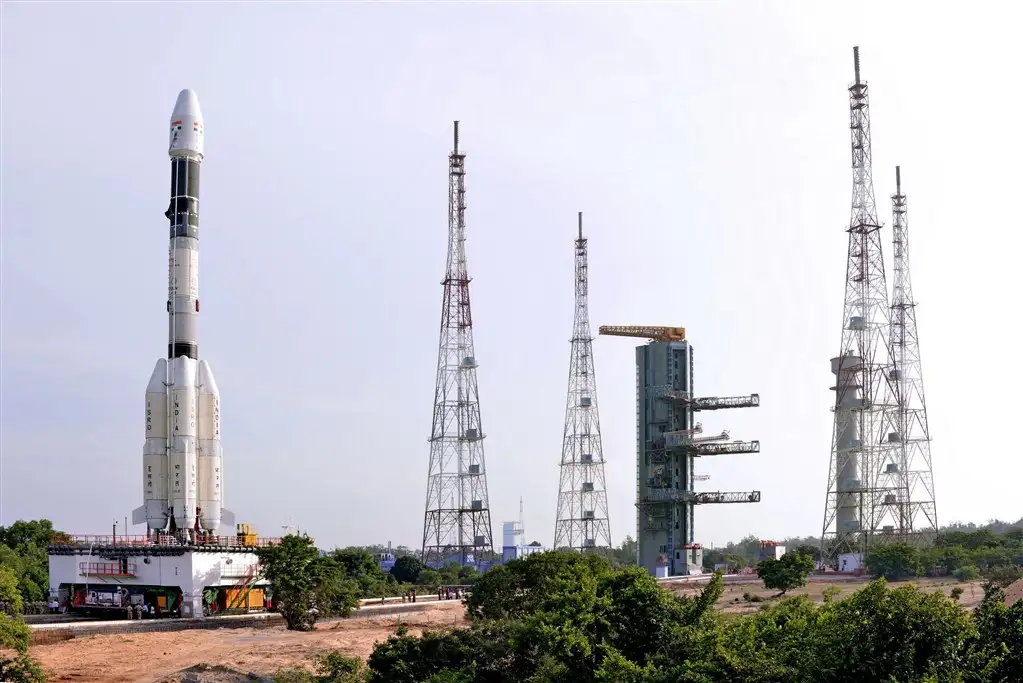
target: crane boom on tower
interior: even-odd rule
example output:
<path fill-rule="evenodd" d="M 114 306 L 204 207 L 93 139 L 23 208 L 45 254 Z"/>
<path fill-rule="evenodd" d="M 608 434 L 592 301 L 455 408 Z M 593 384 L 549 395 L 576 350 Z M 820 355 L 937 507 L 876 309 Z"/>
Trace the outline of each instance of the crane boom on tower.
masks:
<path fill-rule="evenodd" d="M 600 326 L 598 331 L 600 335 L 611 336 L 646 338 L 652 341 L 685 341 L 686 328 L 680 327 L 652 326 Z"/>
<path fill-rule="evenodd" d="M 693 437 L 691 440 L 693 444 L 708 443 L 718 441 L 726 440 L 730 438 L 730 430 L 721 430 L 723 431 L 719 434 L 705 436 Z"/>
<path fill-rule="evenodd" d="M 757 439 L 749 442 L 739 441 L 727 443 L 710 443 L 694 444 L 692 443 L 681 446 L 680 449 L 691 452 L 696 456 L 709 456 L 733 454 L 748 454 L 760 452 L 760 443 Z"/>
<path fill-rule="evenodd" d="M 651 489 L 645 502 L 656 502 L 667 500 L 685 504 L 720 504 L 743 503 L 759 503 L 761 498 L 761 491 L 737 492 L 700 492 L 670 489 Z"/>

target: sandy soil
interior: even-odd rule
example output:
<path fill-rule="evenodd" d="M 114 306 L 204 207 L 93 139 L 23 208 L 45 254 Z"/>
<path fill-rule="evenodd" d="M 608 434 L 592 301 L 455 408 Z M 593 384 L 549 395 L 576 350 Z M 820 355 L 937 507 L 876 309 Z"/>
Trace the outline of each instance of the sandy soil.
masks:
<path fill-rule="evenodd" d="M 32 653 L 40 662 L 52 681 L 131 683 L 181 680 L 175 673 L 199 664 L 225 667 L 246 673 L 269 676 L 281 668 L 304 666 L 310 669 L 314 655 L 336 649 L 353 656 L 368 657 L 375 642 L 384 640 L 395 631 L 399 615 L 382 615 L 321 624 L 311 633 L 288 632 L 283 626 L 260 629 L 227 629 L 86 636 L 55 644 L 32 647 Z M 400 616 L 412 634 L 426 629 L 458 625 L 464 622 L 462 606 L 457 602 L 430 604 L 430 609 Z"/>
<path fill-rule="evenodd" d="M 1006 594 L 1005 603 L 1007 606 L 1011 606 L 1018 601 L 1023 600 L 1023 579 L 1020 579 L 1004 589 Z"/>
<path fill-rule="evenodd" d="M 777 591 L 764 589 L 761 583 L 726 585 L 724 593 L 716 606 L 725 613 L 741 613 L 757 611 L 765 602 L 777 595 Z M 894 582 L 889 585 L 895 586 L 911 583 L 926 591 L 941 590 L 947 597 L 956 586 L 964 588 L 958 602 L 967 609 L 975 607 L 983 598 L 982 582 L 961 583 L 951 578 L 922 579 L 905 582 Z M 835 582 L 810 582 L 806 587 L 788 592 L 787 596 L 805 595 L 818 604 L 824 604 L 824 591 L 833 585 L 836 599 L 847 597 L 868 583 L 869 579 Z M 696 595 L 702 587 L 675 588 L 675 593 L 679 595 Z M 762 602 L 750 602 L 743 598 L 745 594 L 761 597 Z"/>

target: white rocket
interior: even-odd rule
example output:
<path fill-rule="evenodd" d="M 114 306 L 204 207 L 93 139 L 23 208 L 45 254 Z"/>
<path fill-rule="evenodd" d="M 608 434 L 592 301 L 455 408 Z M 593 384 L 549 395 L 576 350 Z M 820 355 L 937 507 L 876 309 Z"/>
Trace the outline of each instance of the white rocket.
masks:
<path fill-rule="evenodd" d="M 186 89 L 179 93 L 171 118 L 169 153 L 172 171 L 170 205 L 165 214 L 170 223 L 169 272 L 167 310 L 169 318 L 169 340 L 167 358 L 158 360 L 146 389 L 146 439 L 143 451 L 143 481 L 144 505 L 133 511 L 133 524 L 146 523 L 151 532 L 173 531 L 182 540 L 215 534 L 222 523 L 233 528 L 234 514 L 223 508 L 223 462 L 220 435 L 220 394 L 208 362 L 198 360 L 197 323 L 199 310 L 198 277 L 199 178 L 204 146 L 203 120 L 196 93 Z"/>

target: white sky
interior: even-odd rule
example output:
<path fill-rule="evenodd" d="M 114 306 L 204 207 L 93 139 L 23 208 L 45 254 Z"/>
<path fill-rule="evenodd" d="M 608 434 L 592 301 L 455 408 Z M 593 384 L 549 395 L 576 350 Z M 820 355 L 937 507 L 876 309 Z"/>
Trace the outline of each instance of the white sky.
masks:
<path fill-rule="evenodd" d="M 704 416 L 704 426 L 762 442 L 762 454 L 701 460 L 707 490 L 762 490 L 762 504 L 699 508 L 695 536 L 704 543 L 820 532 L 832 427 L 829 361 L 839 343 L 850 190 L 847 86 L 852 77 L 851 45 L 858 44 L 872 99 L 875 184 L 880 217 L 888 225 L 895 164 L 903 169 L 941 523 L 1023 515 L 1023 454 L 1014 436 L 1021 372 L 1017 361 L 1020 233 L 1019 34 L 1023 13 L 1015 3 L 836 3 L 313 4 L 4 2 L 0 19 L 0 132 L 2 136 L 2 389 L 0 523 L 45 516 L 74 533 L 103 533 L 140 503 L 145 384 L 166 343 L 167 123 L 178 90 L 190 86 L 200 95 L 207 133 L 201 204 L 201 355 L 211 363 L 222 393 L 227 506 L 268 536 L 289 521 L 314 535 L 321 546 L 387 542 L 420 545 L 446 234 L 446 167 L 453 119 L 460 119 L 467 157 L 468 251 L 494 539 L 525 497 L 526 536 L 550 543 L 553 532 L 571 327 L 574 214 L 582 209 L 590 242 L 591 324 L 683 324 L 695 349 L 698 394 L 762 394 L 762 408 Z M 634 343 L 598 337 L 595 354 L 614 541 L 635 532 Z"/>

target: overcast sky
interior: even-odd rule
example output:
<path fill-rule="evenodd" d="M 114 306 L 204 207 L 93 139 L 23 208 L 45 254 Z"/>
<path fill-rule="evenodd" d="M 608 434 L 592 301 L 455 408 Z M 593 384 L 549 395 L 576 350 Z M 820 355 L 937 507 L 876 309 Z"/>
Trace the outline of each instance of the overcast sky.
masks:
<path fill-rule="evenodd" d="M 2 468 L 0 524 L 44 516 L 69 532 L 102 533 L 140 504 L 145 386 L 166 344 L 168 117 L 182 87 L 199 93 L 207 131 L 201 202 L 201 356 L 211 363 L 222 394 L 227 507 L 268 536 L 290 523 L 314 535 L 321 546 L 421 542 L 446 240 L 446 175 L 452 120 L 461 119 L 467 171 L 467 246 L 494 540 L 524 499 L 527 540 L 552 541 L 573 311 L 572 267 L 576 211 L 583 211 L 590 248 L 591 324 L 682 324 L 694 347 L 699 395 L 761 394 L 760 409 L 706 414 L 703 426 L 762 441 L 761 454 L 702 459 L 705 490 L 762 490 L 762 504 L 699 507 L 695 538 L 710 545 L 752 533 L 768 538 L 821 532 L 832 428 L 829 361 L 839 347 L 851 183 L 847 99 L 855 43 L 872 98 L 875 185 L 881 220 L 889 224 L 895 165 L 902 165 L 941 523 L 1023 515 L 1023 455 L 1018 441 L 1020 192 L 1019 6 L 1015 4 L 821 3 L 711 3 L 433 4 L 77 3 L 5 2 L 2 8 L 2 102 Z M 635 380 L 633 340 L 598 337 L 594 345 L 613 538 L 635 533 Z"/>

